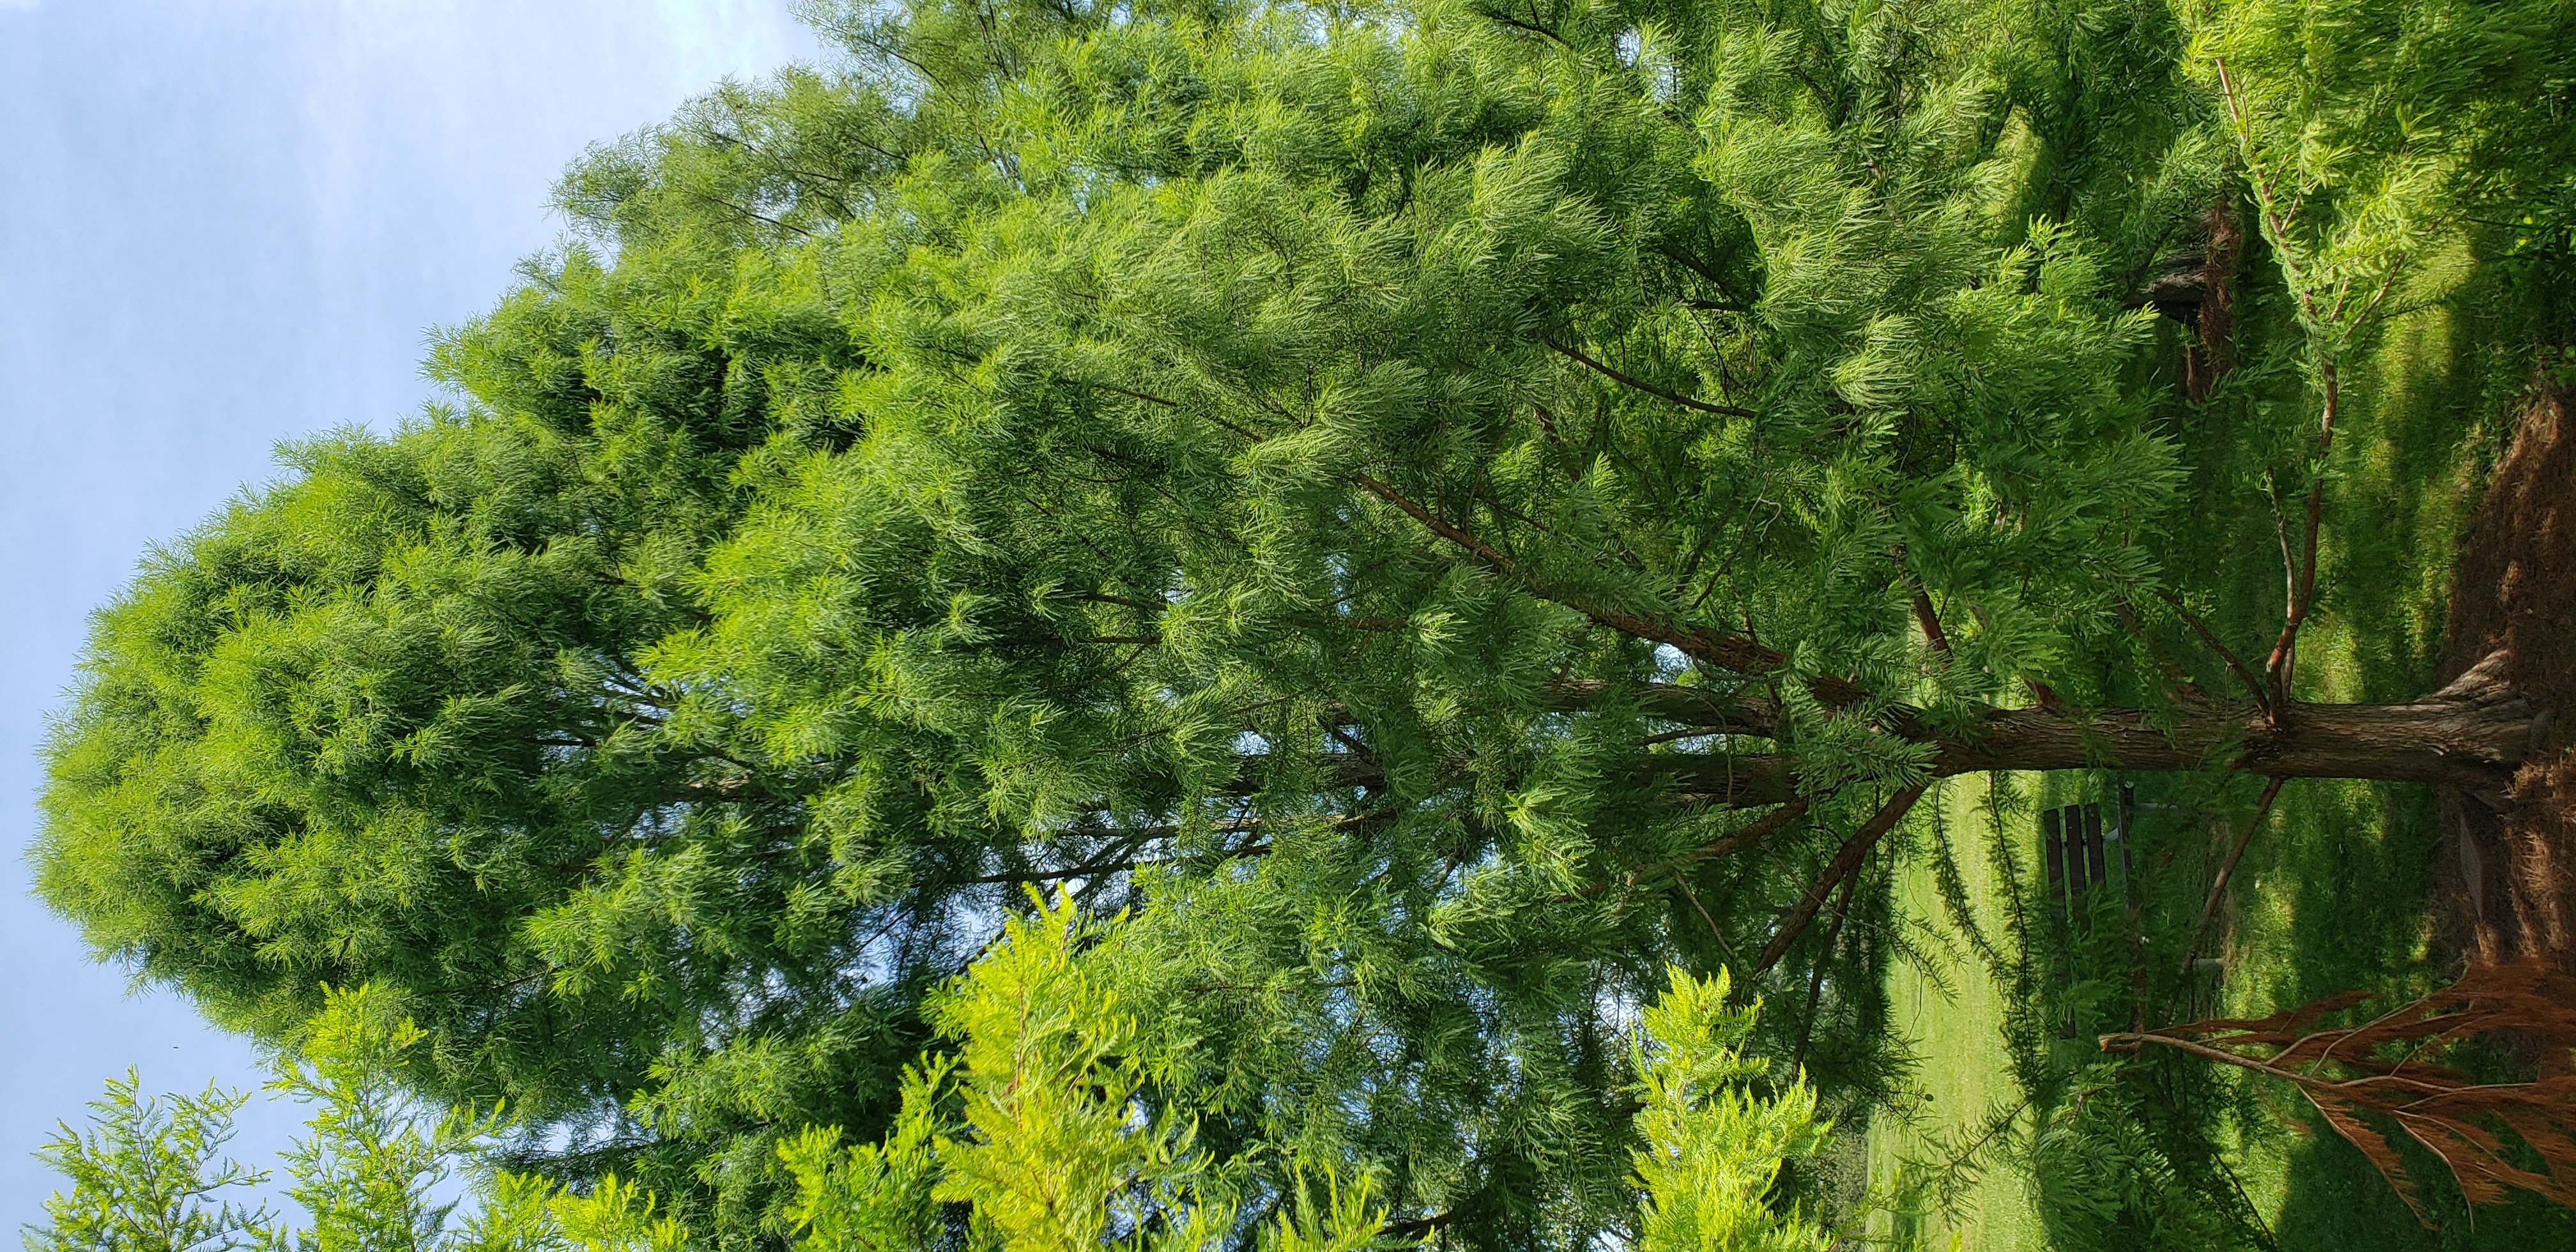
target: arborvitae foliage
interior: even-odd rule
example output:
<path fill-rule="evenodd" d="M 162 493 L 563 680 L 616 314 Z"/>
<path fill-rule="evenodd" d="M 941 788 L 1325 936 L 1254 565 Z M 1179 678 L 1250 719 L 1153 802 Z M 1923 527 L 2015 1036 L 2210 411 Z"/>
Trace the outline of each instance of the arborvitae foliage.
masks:
<path fill-rule="evenodd" d="M 396 992 L 427 1034 L 402 1060 L 417 1090 L 465 1106 L 509 1102 L 519 1163 L 561 1178 L 629 1177 L 728 1247 L 783 1237 L 794 1185 L 776 1150 L 825 1125 L 870 1142 L 903 1116 L 904 1069 L 937 1040 L 923 998 L 983 953 L 1035 884 L 1132 917 L 1115 949 L 1126 1012 L 1174 1038 L 1164 1116 L 1267 1198 L 1364 1177 L 1392 1227 L 1480 1247 L 1578 1247 L 1624 1227 L 1639 1124 L 1627 1024 L 1676 963 L 1776 997 L 1747 1042 L 1851 1103 L 1890 1081 L 1878 979 L 1907 948 L 1886 896 L 1912 804 L 1940 776 L 2095 765 L 2496 785 L 2530 743 L 2530 709 L 2492 682 L 2393 708 L 2307 705 L 2290 685 L 2305 589 L 2254 639 L 2220 640 L 2189 609 L 2187 573 L 2236 557 L 2176 537 L 2261 484 L 2191 477 L 2182 352 L 2155 309 L 2216 300 L 2220 228 L 2249 193 L 2282 290 L 2308 303 L 2400 271 L 2375 223 L 2471 203 L 2507 222 L 2546 190 L 2554 139 L 2522 137 L 2507 159 L 2434 124 L 2390 131 L 2294 30 L 2374 30 L 2317 7 L 2174 9 L 2135 0 L 1105 4 L 922 0 L 817 13 L 848 58 L 714 96 L 575 167 L 561 197 L 581 237 L 434 353 L 458 407 L 298 446 L 281 477 L 157 554 L 98 620 L 84 677 L 52 740 L 39 883 L 100 949 L 268 1039 L 294 1037 L 328 982 Z M 2470 41 L 2555 108 L 2567 95 L 2565 5 L 2534 4 Z M 2329 469 L 2312 404 L 2246 422 L 2293 496 Z M 2358 341 L 2299 311 L 2306 378 Z M 2157 286 L 2196 247 L 2199 296 Z M 2364 66 L 2402 94 L 2407 56 Z M 2384 5 L 2407 32 L 2453 21 Z"/>
<path fill-rule="evenodd" d="M 1188 1034 L 1135 1017 L 1120 998 L 1122 933 L 1086 916 L 1068 893 L 1005 927 L 993 950 L 934 996 L 932 1012 L 955 1055 L 928 1057 L 905 1075 L 901 1109 L 882 1141 L 842 1148 L 839 1128 L 810 1127 L 777 1148 L 795 1189 L 778 1228 L 803 1252 L 950 1247 L 1006 1252 L 1189 1252 L 1228 1246 L 1271 1252 L 1345 1252 L 1419 1244 L 1430 1227 L 1390 1228 L 1372 1176 L 1331 1141 L 1257 1145 L 1253 1153 L 1286 1155 L 1285 1170 L 1211 1152 L 1196 1142 L 1198 1083 Z M 224 1193 L 268 1178 L 219 1156 L 245 1094 L 137 1101 L 137 1081 L 111 1082 L 86 1134 L 67 1128 L 41 1155 L 73 1184 L 47 1204 L 51 1224 L 28 1229 L 30 1252 L 677 1252 L 700 1244 L 636 1185 L 609 1174 L 579 1192 L 493 1167 L 492 1140 L 504 1112 L 424 1109 L 401 1092 L 401 1061 L 424 1035 L 392 994 L 331 991 L 293 1053 L 280 1053 L 270 1091 L 309 1105 L 308 1134 L 288 1152 L 289 1195 L 308 1215 L 302 1227 L 224 1202 Z M 1771 1196 L 1782 1165 L 1813 1155 L 1823 1140 L 1813 1091 L 1741 1051 L 1757 1010 L 1727 1006 L 1725 977 L 1703 981 L 1675 968 L 1668 991 L 1643 1011 L 1629 1046 L 1640 1110 L 1636 1170 L 1610 1207 L 1640 1247 L 1656 1252 L 1726 1249 L 1822 1250 L 1828 1237 Z M 436 1194 L 453 1180 L 468 1211 Z"/>
<path fill-rule="evenodd" d="M 1818 1151 L 1826 1125 L 1815 1121 L 1816 1095 L 1796 1079 L 1766 1096 L 1748 1088 L 1770 1076 L 1768 1063 L 1746 1057 L 1741 1048 L 1756 1020 L 1752 1009 L 1727 1009 L 1728 983 L 1725 974 L 1704 981 L 1674 968 L 1668 990 L 1641 1014 L 1643 1033 L 1634 1060 L 1642 1106 L 1636 1122 L 1643 1144 L 1634 1154 L 1638 1182 L 1646 1194 L 1635 1243 L 1648 1252 L 1695 1252 L 1702 1249 L 1742 1249 L 1746 1252 L 1821 1252 L 1832 1240 L 1800 1217 L 1793 1205 L 1785 1214 L 1763 1203 L 1782 1165 Z"/>
<path fill-rule="evenodd" d="M 23 1236 L 30 1252 L 228 1252 L 253 1246 L 267 1218 L 262 1210 L 232 1203 L 223 1192 L 266 1181 L 267 1175 L 224 1159 L 220 1152 L 232 1133 L 231 1116 L 249 1097 L 212 1088 L 198 1096 L 140 1097 L 140 1079 L 131 1070 L 122 1081 L 110 1079 L 85 1131 L 64 1124 L 36 1155 L 70 1183 L 69 1191 L 55 1193 L 45 1206 L 45 1223 L 28 1226 Z"/>
<path fill-rule="evenodd" d="M 501 1110 L 427 1109 L 403 1090 L 402 1062 L 424 1036 L 395 995 L 373 987 L 344 992 L 325 988 L 323 1009 L 300 1031 L 295 1050 L 276 1054 L 269 1093 L 307 1106 L 306 1131 L 281 1162 L 301 1222 L 232 1202 L 230 1193 L 269 1181 L 271 1171 L 248 1168 L 221 1155 L 236 1113 L 252 1096 L 210 1088 L 203 1096 L 138 1099 L 138 1079 L 111 1080 L 85 1132 L 68 1127 L 38 1155 L 71 1185 L 47 1201 L 48 1224 L 26 1228 L 29 1252 L 392 1252 L 677 1252 L 690 1245 L 685 1226 L 653 1216 L 653 1198 L 611 1176 L 579 1194 L 537 1178 L 492 1170 L 486 1156 Z M 468 1193 L 469 1211 L 460 1217 L 441 1191 Z"/>
<path fill-rule="evenodd" d="M 1251 1155 L 1226 1157 L 1199 1143 L 1200 1119 L 1213 1111 L 1188 1018 L 1149 1022 L 1130 1013 L 1118 985 L 1134 966 L 1120 949 L 1143 930 L 1089 925 L 1068 893 L 1027 920 L 1009 922 L 995 950 L 936 1000 L 934 1014 L 957 1053 L 909 1075 L 902 1114 L 884 1142 L 837 1150 L 838 1130 L 813 1130 L 780 1149 L 800 1188 L 789 1215 L 813 1252 L 934 1245 L 944 1223 L 965 1222 L 967 1246 L 1021 1252 L 1249 1247 L 1269 1252 L 1320 1252 L 1417 1243 L 1449 1224 L 1448 1219 L 1389 1224 L 1367 1161 L 1330 1136 L 1279 1137 L 1256 1145 Z M 1674 968 L 1666 991 L 1643 1009 L 1627 1047 L 1638 1134 L 1629 1177 L 1602 1180 L 1594 1219 L 1650 1252 L 1822 1250 L 1828 1236 L 1773 1194 L 1782 1165 L 1814 1155 L 1824 1140 L 1812 1089 L 1742 1051 L 1757 1011 L 1728 1005 L 1725 976 L 1705 981 Z"/>
<path fill-rule="evenodd" d="M 837 1130 L 812 1130 L 779 1150 L 800 1184 L 790 1218 L 813 1252 L 933 1246 L 946 1228 L 961 1227 L 964 1246 L 1006 1252 L 1079 1252 L 1106 1247 L 1142 1252 L 1240 1246 L 1271 1252 L 1351 1252 L 1376 1242 L 1386 1223 L 1364 1173 L 1345 1184 L 1330 1144 L 1293 1148 L 1286 1171 L 1257 1171 L 1249 1160 L 1222 1158 L 1198 1144 L 1188 1037 L 1136 1016 L 1121 998 L 1116 950 L 1067 896 L 1024 921 L 1008 922 L 995 950 L 936 1000 L 934 1014 L 957 1053 L 909 1075 L 902 1114 L 883 1143 L 836 1150 Z"/>

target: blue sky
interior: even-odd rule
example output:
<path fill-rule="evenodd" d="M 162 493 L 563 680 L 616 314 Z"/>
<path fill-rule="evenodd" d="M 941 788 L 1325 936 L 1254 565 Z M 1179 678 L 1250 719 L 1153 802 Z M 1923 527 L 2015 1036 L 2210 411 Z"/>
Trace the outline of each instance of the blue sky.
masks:
<path fill-rule="evenodd" d="M 77 1117 L 105 1078 L 136 1065 L 149 1090 L 256 1084 L 256 1057 L 167 993 L 130 990 L 124 973 L 89 961 L 73 933 L 29 896 L 21 849 L 34 829 L 35 745 L 76 664 L 87 612 L 120 587 L 149 543 L 185 532 L 245 485 L 268 479 L 276 442 L 351 422 L 388 428 L 434 394 L 417 370 L 429 328 L 468 319 L 502 292 L 514 260 L 552 245 L 562 225 L 545 207 L 552 179 L 587 144 L 647 126 L 725 75 L 747 78 L 825 53 L 777 0 L 0 0 L 0 583 L 14 600 L 0 616 L 0 827 L 10 848 L 0 916 L 0 1239 L 35 1217 L 54 1182 L 29 1156 L 60 1117 Z M 236 1147 L 247 1157 L 274 1151 L 293 1129 L 288 1110 L 253 1108 Z"/>

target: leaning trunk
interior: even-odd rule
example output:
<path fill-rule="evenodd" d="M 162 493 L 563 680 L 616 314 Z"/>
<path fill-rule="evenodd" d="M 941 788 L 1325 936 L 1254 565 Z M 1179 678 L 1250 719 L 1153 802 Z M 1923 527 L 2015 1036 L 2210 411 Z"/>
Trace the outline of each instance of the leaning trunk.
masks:
<path fill-rule="evenodd" d="M 2038 708 L 1993 713 L 1977 733 L 1942 742 L 1933 769 L 1944 775 L 1989 770 L 2046 770 L 2103 766 L 2145 771 L 2188 770 L 2219 759 L 2255 774 L 2273 777 L 2349 778 L 2453 785 L 2494 800 L 2545 733 L 2545 720 L 2505 680 L 2501 653 L 2431 696 L 2398 704 L 2290 704 L 2275 717 L 2252 705 L 2191 704 L 2163 716 L 2135 710 L 2102 711 L 2082 716 Z"/>
<path fill-rule="evenodd" d="M 2450 785 L 2499 807 L 2513 775 L 2546 735 L 2546 720 L 2505 681 L 2501 653 L 2431 696 L 2397 704 L 2289 704 L 2276 715 L 2255 704 L 2195 700 L 2167 710 L 2110 709 L 2081 712 L 2055 707 L 1991 711 L 1964 731 L 1935 733 L 1914 710 L 1890 709 L 1883 723 L 1892 732 L 1933 747 L 1929 770 L 1936 777 L 1988 771 L 2041 771 L 2103 767 L 2137 771 L 2188 771 L 2219 762 L 2268 778 L 2346 778 Z M 1651 757 L 1646 773 L 1676 786 L 1685 801 L 1731 805 L 1781 804 L 1800 792 L 1799 762 L 1793 754 L 1675 756 Z M 1766 737 L 1776 732 L 1776 706 L 1742 699 L 1713 699 L 1675 687 L 1655 693 L 1659 712 L 1728 733 Z"/>

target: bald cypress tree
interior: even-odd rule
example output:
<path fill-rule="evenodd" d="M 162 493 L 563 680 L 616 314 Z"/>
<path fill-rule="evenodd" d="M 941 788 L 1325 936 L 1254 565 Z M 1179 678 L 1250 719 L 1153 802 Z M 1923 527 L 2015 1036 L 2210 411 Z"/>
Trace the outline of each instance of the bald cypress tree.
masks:
<path fill-rule="evenodd" d="M 902 1068 L 935 1040 L 919 1008 L 1043 888 L 1133 915 L 1118 938 L 1120 994 L 1190 1041 L 1159 1092 L 1223 1152 L 1318 1143 L 1375 1175 L 1395 1227 L 1495 1247 L 1575 1246 L 1626 1221 L 1635 1082 L 1623 1024 L 1674 963 L 1817 996 L 1762 1019 L 1755 1045 L 1863 1095 L 1887 1072 L 1875 1047 L 1890 835 L 1936 779 L 1978 771 L 2107 768 L 2501 786 L 2531 745 L 2534 715 L 2492 668 L 2403 704 L 2308 704 L 2293 681 L 2322 509 L 2296 512 L 2279 634 L 2228 641 L 2196 614 L 2180 525 L 2209 495 L 2177 453 L 2182 349 L 2156 323 L 2157 280 L 2244 196 L 2315 341 L 2283 429 L 2313 433 L 2407 243 L 2293 189 L 2296 107 L 2249 101 L 2210 72 L 2263 33 L 2150 3 L 1482 3 L 1396 7 L 919 3 L 818 13 L 848 62 L 720 92 L 572 169 L 561 200 L 583 237 L 435 352 L 457 407 L 292 449 L 284 476 L 157 553 L 98 621 L 85 674 L 52 742 L 40 886 L 96 945 L 246 1031 L 289 1038 L 331 982 L 397 991 L 429 1035 L 410 1063 L 424 1091 L 523 1109 L 525 1162 L 564 1175 L 639 1174 L 728 1242 L 774 1235 L 782 1142 L 822 1124 L 873 1137 L 896 1112 Z M 2279 480 L 2321 499 L 2330 444 L 2294 434 Z M 2538 18 L 2479 46 L 2519 65 L 2556 46 Z M 2401 216 L 2470 192 L 2446 168 L 2420 171 Z M 2273 46 L 2271 83 L 2306 72 Z"/>

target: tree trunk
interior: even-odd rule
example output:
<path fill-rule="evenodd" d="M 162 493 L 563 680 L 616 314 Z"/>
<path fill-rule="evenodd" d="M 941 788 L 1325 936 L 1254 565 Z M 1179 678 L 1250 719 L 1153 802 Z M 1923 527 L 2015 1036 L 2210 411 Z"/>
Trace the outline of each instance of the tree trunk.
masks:
<path fill-rule="evenodd" d="M 2223 749 L 2250 773 L 2276 777 L 2349 778 L 2458 785 L 2475 793 L 2496 795 L 2545 732 L 2545 720 L 2504 679 L 2504 654 L 2499 653 L 2435 694 L 2408 703 L 2348 705 L 2290 703 L 2276 724 L 2252 706 L 2185 707 L 2166 731 L 2137 710 L 2101 711 L 2085 719 L 2036 709 L 1999 712 L 1988 719 L 1984 734 L 1942 744 L 1934 769 L 1942 775 L 1993 769 L 2039 770 L 2105 766 L 2147 771 L 2195 769 Z"/>
<path fill-rule="evenodd" d="M 2101 767 L 2140 771 L 2184 771 L 2219 761 L 2270 777 L 2346 778 L 2455 785 L 2491 804 L 2500 804 L 2513 773 L 2545 737 L 2546 721 L 2505 681 L 2504 653 L 2498 653 L 2435 694 L 2402 704 L 2289 704 L 2277 722 L 2253 704 L 2198 703 L 2161 715 L 2133 709 L 2096 710 L 2086 714 L 2041 708 L 1993 711 L 1964 734 L 1934 734 L 1915 729 L 1906 736 L 1935 746 L 1930 770 L 1936 777 L 1994 770 L 2037 771 Z M 1796 792 L 1795 762 L 1785 756 L 1657 758 L 1656 773 L 1679 781 L 1685 794 L 1708 803 L 1744 804 L 1775 803 Z"/>

